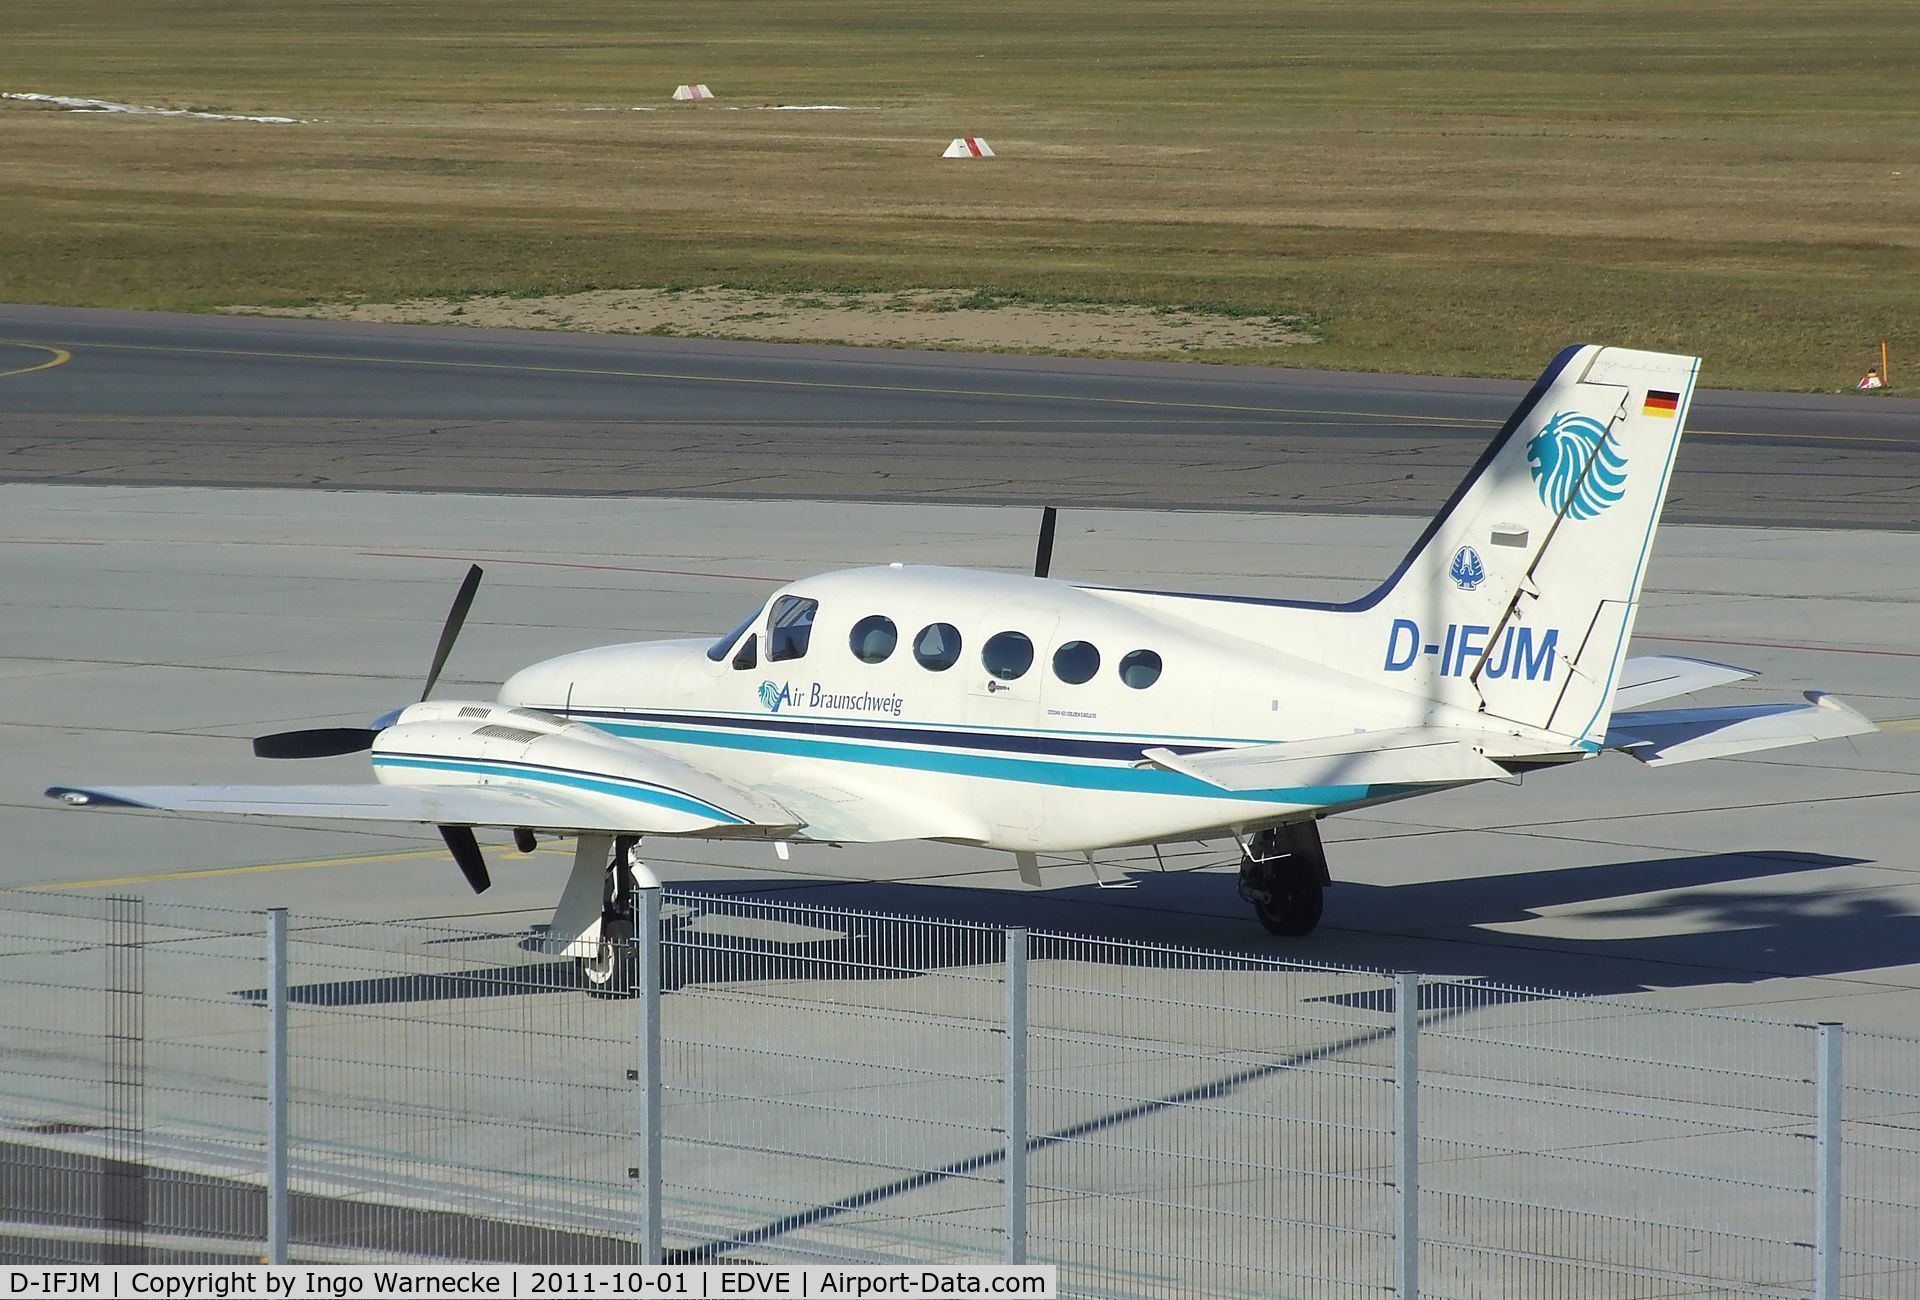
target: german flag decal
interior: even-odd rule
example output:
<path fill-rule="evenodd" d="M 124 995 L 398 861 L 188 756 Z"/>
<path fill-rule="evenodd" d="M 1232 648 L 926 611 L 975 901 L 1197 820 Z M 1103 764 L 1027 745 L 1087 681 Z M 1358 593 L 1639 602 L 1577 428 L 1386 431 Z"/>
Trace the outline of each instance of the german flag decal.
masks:
<path fill-rule="evenodd" d="M 1648 390 L 1642 409 L 1642 415 L 1671 419 L 1676 417 L 1679 398 L 1678 393 L 1656 390 Z"/>

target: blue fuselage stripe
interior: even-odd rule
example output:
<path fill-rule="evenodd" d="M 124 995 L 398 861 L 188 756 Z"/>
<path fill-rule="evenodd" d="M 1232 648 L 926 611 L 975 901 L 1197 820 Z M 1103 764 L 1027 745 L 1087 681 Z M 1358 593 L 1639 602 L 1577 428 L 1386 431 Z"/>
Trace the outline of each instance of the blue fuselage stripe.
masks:
<path fill-rule="evenodd" d="M 663 807 L 731 825 L 748 825 L 745 819 L 693 797 L 643 783 L 615 777 L 503 760 L 467 760 L 383 753 L 374 756 L 374 766 L 498 776 L 584 790 Z"/>
<path fill-rule="evenodd" d="M 1323 807 L 1372 799 L 1412 787 L 1357 784 L 1230 791 L 1190 776 L 1160 768 L 1108 763 L 1076 763 L 939 749 L 916 749 L 897 744 L 875 744 L 687 724 L 669 725 L 615 721 L 610 710 L 596 710 L 594 726 L 630 739 L 852 763 L 957 776 L 1022 782 L 1055 788 Z M 1154 744 L 1144 740 L 1133 752 Z"/>
<path fill-rule="evenodd" d="M 1137 762 L 1145 748 L 1162 746 L 1177 754 L 1202 753 L 1228 747 L 1224 742 L 1177 738 L 1148 738 L 1092 739 L 1054 734 L 964 730 L 911 725 L 779 717 L 746 717 L 709 713 L 687 714 L 580 707 L 546 709 L 611 730 L 636 723 L 692 724 L 719 730 L 737 730 L 771 734 L 817 735 L 841 739 L 877 741 L 882 743 L 1001 751 L 1014 754 Z"/>

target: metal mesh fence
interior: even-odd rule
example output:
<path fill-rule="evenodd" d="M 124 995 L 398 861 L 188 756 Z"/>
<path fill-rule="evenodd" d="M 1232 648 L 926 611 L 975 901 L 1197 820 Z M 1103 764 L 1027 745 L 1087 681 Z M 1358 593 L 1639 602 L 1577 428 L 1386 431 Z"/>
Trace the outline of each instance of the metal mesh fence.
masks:
<path fill-rule="evenodd" d="M 1436 1296 L 1638 1297 L 1726 1290 L 1749 1295 L 1804 1295 L 1812 1274 L 1813 1034 L 1805 1027 L 1649 1008 L 1624 1001 L 1578 1000 L 1484 984 L 1432 982 L 1422 988 L 1420 1064 L 1424 1290 Z"/>
<path fill-rule="evenodd" d="M 727 1255 L 778 1261 L 958 1261 L 1000 1258 L 1004 937 L 997 929 L 772 903 L 670 895 L 663 940 L 665 985 L 667 1246 L 702 1261 Z"/>
<path fill-rule="evenodd" d="M 245 914 L 140 902 L 15 894 L 0 909 L 0 1123 L 4 1124 L 0 1185 L 7 1225 L 4 1252 L 21 1262 L 216 1262 L 258 1258 L 264 1223 L 264 1140 L 258 1117 L 264 1090 L 264 1018 L 259 1007 L 233 992 L 260 977 L 260 917 Z"/>
<path fill-rule="evenodd" d="M 660 1171 L 667 1262 L 950 1262 L 1025 1257 L 1058 1266 L 1067 1295 L 1380 1297 L 1398 1292 L 1403 1216 L 1395 1153 L 1418 1158 L 1418 1294 L 1439 1298 L 1812 1294 L 1817 1270 L 1817 1035 L 1815 1028 L 1443 979 L 1419 986 L 1416 1140 L 1401 1151 L 1395 978 L 1379 972 L 1048 934 L 1011 941 L 1000 928 L 669 891 L 660 926 L 661 1145 L 655 1165 L 642 1118 L 645 999 L 597 995 L 539 931 L 290 918 L 288 960 L 290 1258 L 645 1263 L 645 1169 Z M 24 1262 L 258 1260 L 266 1231 L 268 999 L 264 916 L 132 900 L 15 893 L 0 899 L 0 1258 Z M 1834 1295 L 1920 1299 L 1920 1042 L 1852 1033 L 1844 1036 L 1840 1284 Z"/>
<path fill-rule="evenodd" d="M 541 937 L 471 928 L 435 928 L 292 918 L 289 934 L 292 1238 L 295 1257 L 342 1262 L 416 1254 L 501 1262 L 638 1262 L 631 1235 L 636 1216 L 628 1169 L 641 1161 L 631 1079 L 637 1024 L 630 1005 L 586 998 L 568 961 L 549 953 Z"/>
<path fill-rule="evenodd" d="M 1920 1066 L 1911 1040 L 1849 1032 L 1845 1037 L 1843 1077 L 1843 1202 L 1845 1295 L 1866 1300 L 1913 1300 L 1920 1295 L 1920 1257 L 1915 1238 L 1920 1235 Z"/>
<path fill-rule="evenodd" d="M 1385 977 L 1373 972 L 1327 970 L 1179 949 L 1036 934 L 1030 963 L 1031 1228 L 1035 1259 L 1060 1264 L 1063 1278 L 1107 1278 L 1119 1295 L 1372 1296 L 1392 1288 L 1392 1020 L 1378 1009 Z"/>

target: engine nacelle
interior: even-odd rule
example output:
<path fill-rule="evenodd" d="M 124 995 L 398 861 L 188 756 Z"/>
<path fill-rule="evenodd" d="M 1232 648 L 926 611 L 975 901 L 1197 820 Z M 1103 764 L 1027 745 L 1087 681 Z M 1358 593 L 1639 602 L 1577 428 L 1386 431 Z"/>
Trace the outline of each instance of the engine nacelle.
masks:
<path fill-rule="evenodd" d="M 389 784 L 504 786 L 537 794 L 545 792 L 591 803 L 616 820 L 627 816 L 636 832 L 686 833 L 734 828 L 756 837 L 798 822 L 781 806 L 715 775 L 587 724 L 534 710 L 486 703 L 434 700 L 409 706 L 373 740 L 372 757 L 376 779 Z"/>

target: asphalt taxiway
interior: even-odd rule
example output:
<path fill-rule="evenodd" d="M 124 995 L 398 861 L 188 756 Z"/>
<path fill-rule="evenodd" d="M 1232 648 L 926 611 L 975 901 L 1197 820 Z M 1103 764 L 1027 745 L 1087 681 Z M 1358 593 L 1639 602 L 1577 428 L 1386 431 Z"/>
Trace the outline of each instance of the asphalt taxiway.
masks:
<path fill-rule="evenodd" d="M 1525 390 L 1525 383 L 1185 365 L 0 306 L 0 479 L 11 481 L 431 489 L 518 493 L 1065 504 L 1427 515 L 1442 500 Z M 1667 514 L 1670 521 L 1909 529 L 1920 476 L 1920 401 L 1881 395 L 1790 395 L 1706 390 L 1697 395 Z"/>

